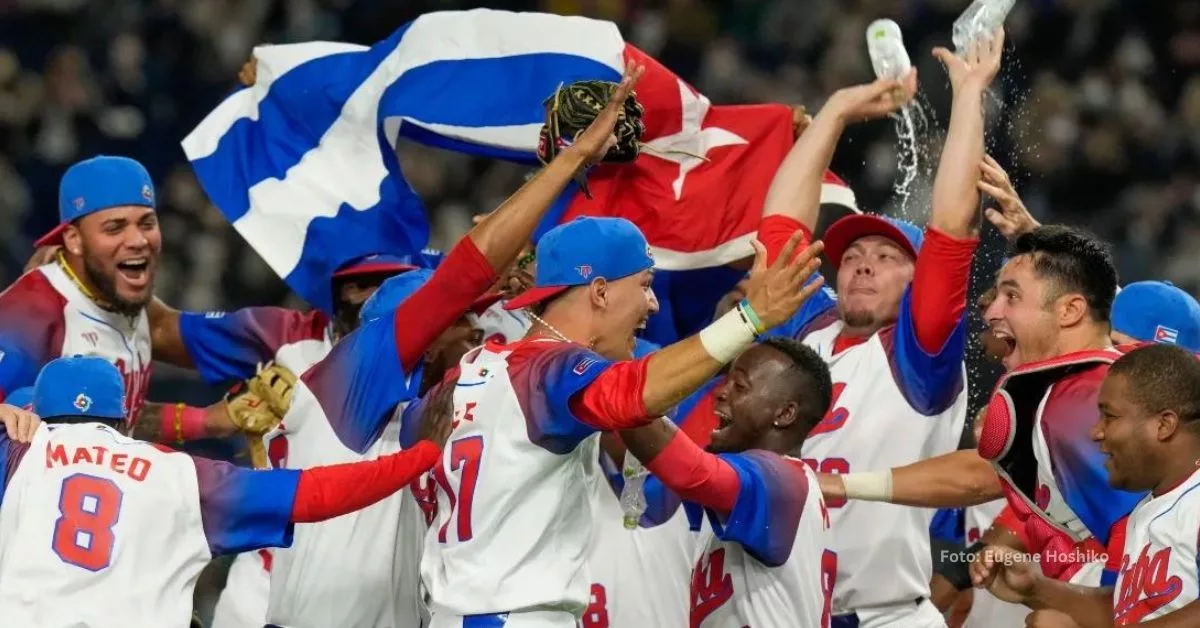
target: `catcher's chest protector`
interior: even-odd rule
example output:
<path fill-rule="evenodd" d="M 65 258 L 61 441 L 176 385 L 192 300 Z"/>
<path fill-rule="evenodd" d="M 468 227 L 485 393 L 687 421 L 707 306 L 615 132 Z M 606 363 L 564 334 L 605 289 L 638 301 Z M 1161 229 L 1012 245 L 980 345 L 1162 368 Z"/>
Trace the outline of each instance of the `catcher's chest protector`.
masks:
<path fill-rule="evenodd" d="M 1057 522 L 1063 518 L 1047 512 L 1049 507 L 1044 496 L 1039 496 L 1039 461 L 1035 452 L 1040 442 L 1051 448 L 1053 439 L 1046 437 L 1048 429 L 1043 423 L 1042 411 L 1052 387 L 1061 384 L 1065 385 L 1078 378 L 1102 378 L 1107 369 L 1121 354 L 1115 350 L 1079 352 L 1055 359 L 1023 365 L 1002 378 L 985 411 L 984 423 L 978 446 L 980 456 L 992 462 L 998 473 L 1033 513 L 1050 522 Z"/>

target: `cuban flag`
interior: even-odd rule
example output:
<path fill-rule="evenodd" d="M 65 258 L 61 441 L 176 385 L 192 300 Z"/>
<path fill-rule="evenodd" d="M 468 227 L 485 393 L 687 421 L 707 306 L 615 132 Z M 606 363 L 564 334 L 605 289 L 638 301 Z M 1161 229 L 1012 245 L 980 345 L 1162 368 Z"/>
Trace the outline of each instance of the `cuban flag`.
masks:
<path fill-rule="evenodd" d="M 793 143 L 792 110 L 784 105 L 713 106 L 708 99 L 644 53 L 625 42 L 614 23 L 585 18 L 481 9 L 428 13 L 400 27 L 391 37 L 370 47 L 326 42 L 257 47 L 257 84 L 230 95 L 182 143 L 204 189 L 237 230 L 292 287 L 318 307 L 328 302 L 327 278 L 337 264 L 368 253 L 407 254 L 421 249 L 429 235 L 422 206 L 400 173 L 394 150 L 400 136 L 440 148 L 534 165 L 545 99 L 561 85 L 583 79 L 619 80 L 626 61 L 635 60 L 648 68 L 636 91 L 646 110 L 645 151 L 633 164 L 596 166 L 588 176 L 594 199 L 587 200 L 570 185 L 537 234 L 578 215 L 626 216 L 645 232 L 660 270 L 681 271 L 719 267 L 752 255 L 751 244 L 771 177 Z M 823 200 L 856 212 L 850 189 L 831 175 Z M 729 273 L 718 285 L 725 292 L 741 274 Z"/>
<path fill-rule="evenodd" d="M 1154 341 L 1160 343 L 1165 343 L 1176 344 L 1179 332 L 1176 330 L 1159 324 L 1156 328 L 1154 336 Z"/>

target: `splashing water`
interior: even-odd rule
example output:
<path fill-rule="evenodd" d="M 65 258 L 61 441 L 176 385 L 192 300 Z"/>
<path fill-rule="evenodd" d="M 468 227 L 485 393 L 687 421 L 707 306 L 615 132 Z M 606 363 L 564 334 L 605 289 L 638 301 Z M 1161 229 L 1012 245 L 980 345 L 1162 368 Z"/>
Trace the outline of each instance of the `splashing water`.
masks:
<path fill-rule="evenodd" d="M 893 187 L 893 206 L 898 210 L 899 218 L 920 225 L 927 209 L 928 189 L 932 181 L 932 160 L 928 159 L 926 143 L 923 136 L 930 127 L 930 107 L 920 99 L 916 99 L 903 107 L 898 114 L 893 115 L 898 144 L 897 153 L 897 177 Z"/>

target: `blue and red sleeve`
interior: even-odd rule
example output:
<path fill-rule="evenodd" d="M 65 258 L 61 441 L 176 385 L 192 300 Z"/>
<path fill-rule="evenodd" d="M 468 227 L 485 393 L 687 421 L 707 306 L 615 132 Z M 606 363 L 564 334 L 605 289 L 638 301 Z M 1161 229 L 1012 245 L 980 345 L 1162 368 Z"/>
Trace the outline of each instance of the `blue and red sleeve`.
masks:
<path fill-rule="evenodd" d="M 897 324 L 880 337 L 890 345 L 889 354 L 893 376 L 909 404 L 921 414 L 929 416 L 940 414 L 952 405 L 964 386 L 962 366 L 967 338 L 967 322 L 966 309 L 971 259 L 978 245 L 978 238 L 955 239 L 933 228 L 927 228 L 925 238 L 915 264 L 914 279 L 902 299 Z"/>
<path fill-rule="evenodd" d="M 63 315 L 65 300 L 53 287 L 40 271 L 35 270 L 27 273 L 0 294 L 0 401 L 4 400 L 8 393 L 33 384 L 42 366 L 58 355 L 62 345 L 65 325 Z"/>
<path fill-rule="evenodd" d="M 755 558 L 769 567 L 781 566 L 790 556 L 809 491 L 820 489 L 810 485 L 801 463 L 789 461 L 773 453 L 757 450 L 733 454 L 721 454 L 720 459 L 736 471 L 738 483 L 737 500 L 728 515 L 711 510 L 707 511 L 715 534 L 721 540 L 739 543 Z M 816 512 L 808 516 L 819 516 Z"/>
<path fill-rule="evenodd" d="M 200 511 L 204 532 L 213 555 L 233 554 L 270 547 L 287 547 L 291 544 L 293 531 L 292 514 L 301 472 L 293 470 L 254 470 L 238 467 L 229 463 L 193 457 L 199 488 Z"/>
<path fill-rule="evenodd" d="M 826 285 L 805 302 L 790 319 L 766 332 L 766 336 L 801 339 L 806 329 L 819 317 L 837 306 L 836 292 L 830 286 Z M 763 218 L 759 225 L 758 238 L 766 248 L 768 263 L 772 263 L 777 259 L 788 239 L 798 230 L 805 234 L 798 250 L 802 250 L 813 240 L 811 230 L 798 220 L 784 215 L 774 214 Z M 820 277 L 820 273 L 815 273 L 810 277 L 809 282 L 815 281 Z"/>
<path fill-rule="evenodd" d="M 254 375 L 258 364 L 273 360 L 281 347 L 306 340 L 323 340 L 327 332 L 328 318 L 317 310 L 306 313 L 278 307 L 250 307 L 229 313 L 219 312 L 182 312 L 179 319 L 180 337 L 198 373 L 210 384 L 245 379 Z"/>
<path fill-rule="evenodd" d="M 334 433 L 346 447 L 362 454 L 378 439 L 397 405 L 417 397 L 422 372 L 419 366 L 416 372 L 409 372 L 402 366 L 400 357 L 395 349 L 397 326 L 393 319 L 400 314 L 396 311 L 365 324 L 341 340 L 326 357 L 300 376 L 300 380 L 315 398 Z"/>
<path fill-rule="evenodd" d="M 1091 429 L 1099 419 L 1098 400 L 1099 386 L 1108 369 L 1098 367 L 1063 379 L 1051 391 L 1042 414 L 1042 428 L 1048 447 L 1057 485 L 1066 503 L 1101 545 L 1108 546 L 1113 531 L 1121 521 L 1131 513 L 1148 492 L 1126 492 L 1112 487 L 1105 465 L 1105 457 L 1091 439 Z"/>
<path fill-rule="evenodd" d="M 565 343 L 541 341 L 527 341 L 516 345 L 509 356 L 509 374 L 526 420 L 530 441 L 552 452 L 562 454 L 572 451 L 586 438 L 596 432 L 636 427 L 647 422 L 642 393 L 646 371 L 646 358 L 626 362 L 614 363 L 581 346 Z"/>
<path fill-rule="evenodd" d="M 441 450 L 432 441 L 422 440 L 410 449 L 381 457 L 375 460 L 316 467 L 300 471 L 291 518 L 294 523 L 309 523 L 323 521 L 368 507 L 402 489 L 434 466 L 440 458 Z"/>
<path fill-rule="evenodd" d="M 28 451 L 29 445 L 25 443 L 19 443 L 8 438 L 7 431 L 0 427 L 0 504 L 3 503 L 5 491 L 24 456 Z"/>
<path fill-rule="evenodd" d="M 646 468 L 663 484 L 685 501 L 692 502 L 721 513 L 727 513 L 735 508 L 739 494 L 739 478 L 733 466 L 718 456 L 704 451 L 686 435 L 676 431 L 665 447 L 646 464 Z"/>
<path fill-rule="evenodd" d="M 475 301 L 487 292 L 497 279 L 496 273 L 484 255 L 469 237 L 464 237 L 455 245 L 425 284 L 397 307 L 393 323 L 396 327 L 394 348 L 398 352 L 403 370 L 414 371 L 431 344 L 467 312 Z"/>

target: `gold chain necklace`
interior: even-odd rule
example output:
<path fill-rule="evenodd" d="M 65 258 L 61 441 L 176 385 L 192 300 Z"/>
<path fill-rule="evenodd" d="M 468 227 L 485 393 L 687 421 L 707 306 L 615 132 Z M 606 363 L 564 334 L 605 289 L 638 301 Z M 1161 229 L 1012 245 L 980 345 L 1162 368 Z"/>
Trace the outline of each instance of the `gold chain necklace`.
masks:
<path fill-rule="evenodd" d="M 55 261 L 68 278 L 83 295 L 92 301 L 103 310 L 111 312 L 115 312 L 111 305 L 96 296 L 80 279 L 65 260 L 65 255 L 61 249 L 56 254 Z"/>

